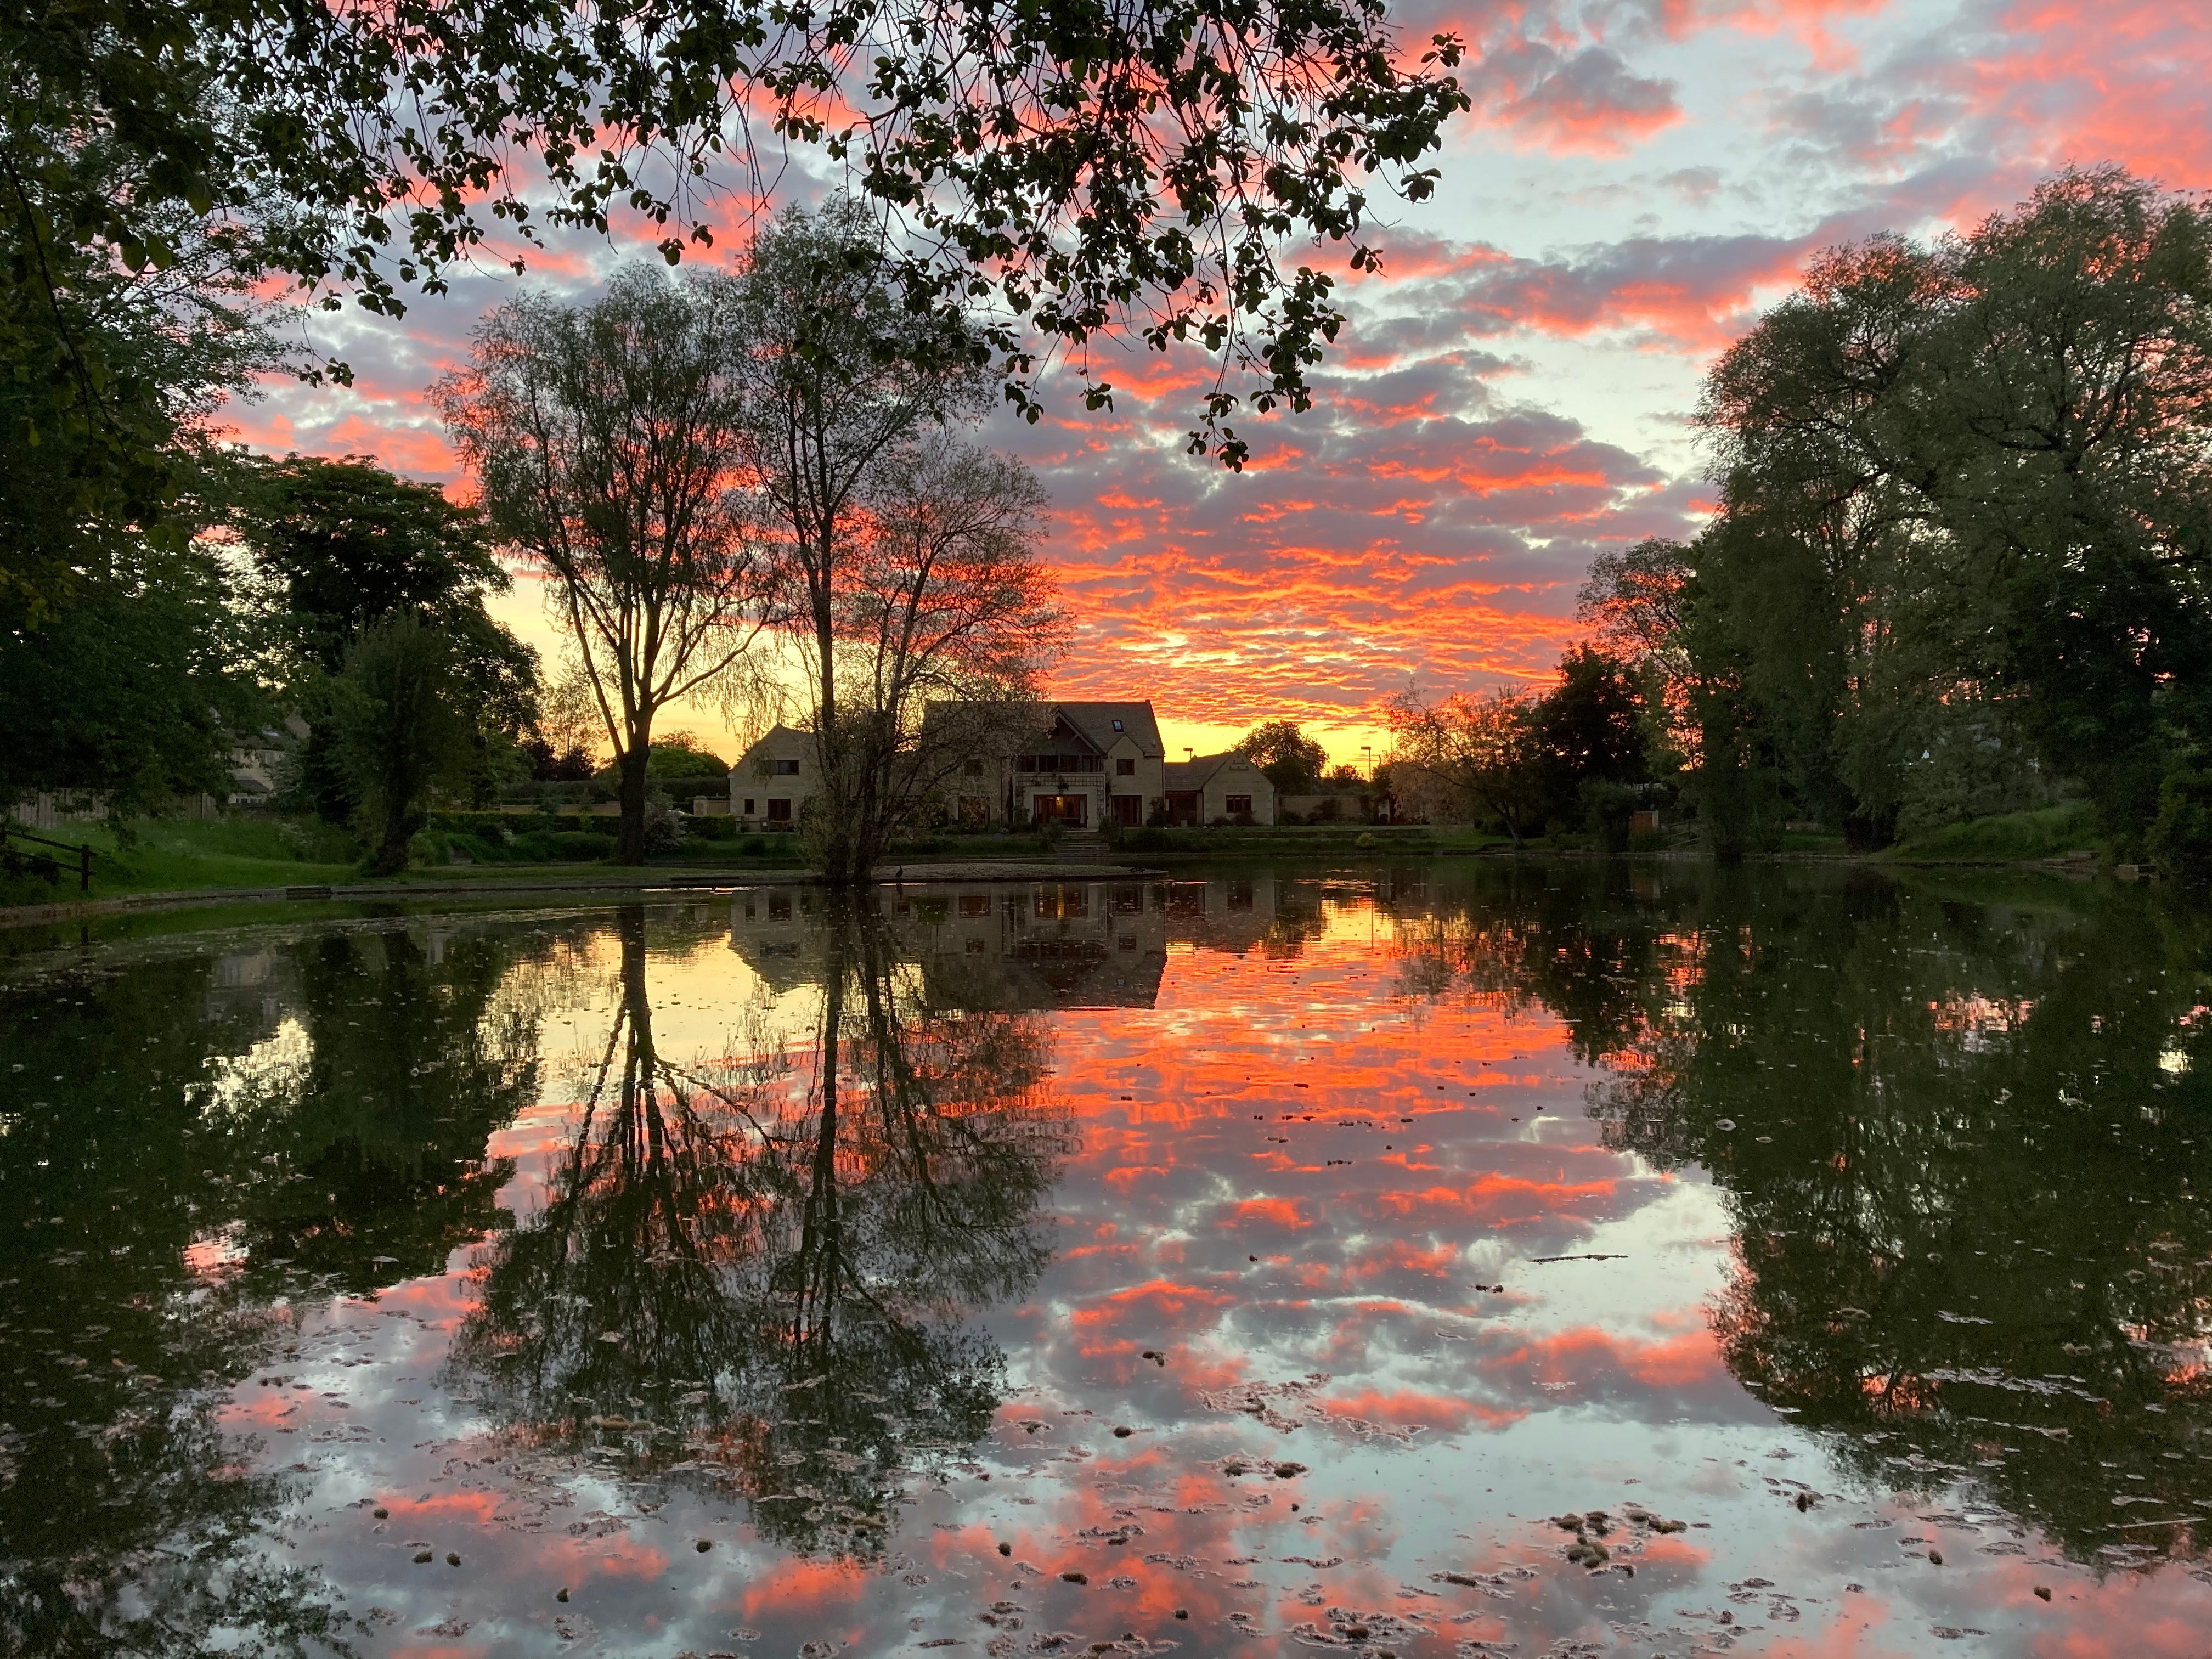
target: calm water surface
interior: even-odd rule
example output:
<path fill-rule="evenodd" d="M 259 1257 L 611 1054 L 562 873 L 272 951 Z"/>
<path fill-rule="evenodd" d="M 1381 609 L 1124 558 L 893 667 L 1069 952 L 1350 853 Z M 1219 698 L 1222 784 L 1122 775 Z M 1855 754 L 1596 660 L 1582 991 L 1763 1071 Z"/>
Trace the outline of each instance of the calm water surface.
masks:
<path fill-rule="evenodd" d="M 2212 1648 L 2212 930 L 2149 895 L 2068 884 L 1949 890 L 1834 872 L 1456 867 L 890 891 L 866 915 L 787 887 L 606 910 L 351 918 L 19 951 L 0 990 L 0 1653 L 51 1656 L 349 1650 L 365 1656 L 1087 1654 L 2201 1655 Z"/>

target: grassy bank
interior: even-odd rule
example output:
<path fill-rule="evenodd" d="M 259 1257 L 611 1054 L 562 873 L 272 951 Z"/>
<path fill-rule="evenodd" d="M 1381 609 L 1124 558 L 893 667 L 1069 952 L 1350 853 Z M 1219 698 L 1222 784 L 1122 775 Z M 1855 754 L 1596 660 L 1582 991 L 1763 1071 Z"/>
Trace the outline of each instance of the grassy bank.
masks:
<path fill-rule="evenodd" d="M 75 852 L 28 844 L 19 850 L 50 854 L 61 866 L 57 881 L 28 873 L 0 876 L 0 908 L 112 899 L 145 893 L 184 893 L 309 886 L 530 885 L 552 877 L 583 883 L 602 876 L 610 887 L 647 883 L 690 870 L 797 872 L 806 864 L 796 836 L 732 836 L 713 820 L 672 852 L 653 856 L 642 869 L 611 864 L 616 842 L 607 819 L 559 820 L 473 813 L 441 813 L 416 842 L 416 862 L 403 874 L 380 882 L 363 874 L 364 848 L 352 835 L 313 819 L 241 817 L 217 821 L 140 820 L 118 829 L 103 823 L 73 824 L 40 833 L 52 840 L 94 849 L 90 890 L 80 888 Z M 919 839 L 892 849 L 891 861 L 1001 860 L 1040 857 L 1050 850 L 1041 838 L 1026 836 L 950 836 Z"/>
<path fill-rule="evenodd" d="M 2037 861 L 2081 853 L 2100 854 L 2105 850 L 2096 833 L 2093 811 L 2087 803 L 2075 802 L 2034 811 L 1959 822 L 1889 848 L 1881 855 L 1884 861 L 1901 863 L 1972 863 Z"/>
<path fill-rule="evenodd" d="M 120 832 L 104 823 L 70 824 L 38 833 L 52 840 L 93 848 L 93 879 L 88 895 L 80 889 L 73 856 L 47 848 L 65 866 L 58 884 L 26 875 L 0 875 L 0 904 L 15 906 L 116 896 L 137 892 L 252 888 L 328 883 L 353 879 L 359 852 L 350 836 L 310 821 L 240 818 L 213 821 L 150 820 L 131 823 Z"/>

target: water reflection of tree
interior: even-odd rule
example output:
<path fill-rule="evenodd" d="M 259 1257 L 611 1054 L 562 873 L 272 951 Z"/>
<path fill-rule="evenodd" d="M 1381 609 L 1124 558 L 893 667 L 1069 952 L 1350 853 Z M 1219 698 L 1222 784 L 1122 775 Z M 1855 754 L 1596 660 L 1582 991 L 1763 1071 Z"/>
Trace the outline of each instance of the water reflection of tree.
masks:
<path fill-rule="evenodd" d="M 1615 1072 L 1590 1097 L 1609 1141 L 1666 1164 L 1701 1161 L 1728 1191 L 1739 1224 L 1740 1266 L 1713 1318 L 1735 1372 L 1807 1426 L 1836 1431 L 1837 1455 L 1869 1478 L 1909 1490 L 1965 1477 L 2082 1556 L 2195 1553 L 2207 1532 L 2202 1437 L 2212 1425 L 2212 1226 L 2205 1189 L 2212 1126 L 2207 927 L 2142 896 L 2063 890 L 2027 911 L 1870 883 L 1771 876 L 1686 879 L 1638 909 L 1596 881 L 1579 893 L 1486 895 L 1446 934 L 1499 942 L 1474 972 L 1527 988 L 1569 1023 L 1577 1046 Z M 1460 975 L 1433 952 L 1426 973 Z"/>
<path fill-rule="evenodd" d="M 262 1534 L 288 1499 L 289 1476 L 253 1473 L 216 1419 L 229 1389 L 295 1342 L 295 1322 L 280 1292 L 390 1284 L 407 1262 L 443 1264 L 446 1246 L 489 1219 L 489 1194 L 479 1181 L 487 1134 L 534 1091 L 534 1031 L 488 1020 L 491 994 L 515 949 L 495 937 L 462 937 L 434 962 L 414 935 L 397 928 L 310 940 L 222 958 L 171 957 L 98 975 L 12 987 L 0 1003 L 0 1045 L 18 1067 L 0 1076 L 0 1315 L 9 1360 L 0 1382 L 0 1653 L 54 1656 L 305 1650 L 341 1633 L 346 1623 L 313 1572 L 285 1565 Z M 254 967 L 249 985 L 226 981 L 240 963 Z"/>
<path fill-rule="evenodd" d="M 726 1483 L 750 1498 L 761 1530 L 793 1547 L 868 1555 L 884 1546 L 902 1472 L 919 1455 L 957 1452 L 984 1432 L 1002 1391 L 1003 1358 L 969 1318 L 974 1310 L 1024 1293 L 1049 1255 L 1036 1210 L 1051 1176 L 1061 1128 L 1045 1101 L 1046 1029 L 1040 1018 L 944 1005 L 938 987 L 872 915 L 832 910 L 822 920 L 818 1024 L 801 1054 L 750 1035 L 737 1057 L 706 1065 L 664 1053 L 653 1036 L 642 912 L 623 915 L 620 1008 L 596 1078 L 538 1215 L 497 1243 L 454 1354 L 489 1405 L 556 1444 L 604 1446 L 635 1473 L 668 1471 Z"/>

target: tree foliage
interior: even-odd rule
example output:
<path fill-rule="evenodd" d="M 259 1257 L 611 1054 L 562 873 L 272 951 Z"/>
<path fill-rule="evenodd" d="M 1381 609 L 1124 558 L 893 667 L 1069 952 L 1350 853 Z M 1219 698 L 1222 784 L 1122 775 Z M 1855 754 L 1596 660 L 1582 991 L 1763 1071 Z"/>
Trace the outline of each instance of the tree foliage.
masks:
<path fill-rule="evenodd" d="M 1494 822 L 1520 845 L 1529 834 L 1589 825 L 1613 844 L 1623 833 L 1634 787 L 1649 778 L 1647 715 L 1638 678 L 1629 665 L 1594 645 L 1572 646 L 1559 659 L 1557 683 L 1542 692 L 1502 688 L 1480 696 L 1457 695 L 1425 703 L 1410 689 L 1392 700 L 1385 711 L 1393 739 L 1389 787 L 1412 816 L 1449 822 Z"/>
<path fill-rule="evenodd" d="M 1665 602 L 1607 577 L 1622 617 L 1669 635 L 1702 707 L 1702 768 L 1711 778 L 1764 779 L 1753 793 L 1850 828 L 1869 842 L 1963 813 L 2031 803 L 2051 771 L 2084 787 L 2117 842 L 2136 845 L 2159 810 L 2160 781 L 2212 736 L 2212 592 L 2207 592 L 2208 524 L 2212 524 L 2212 210 L 2111 168 L 2062 173 L 1967 234 L 1923 246 L 1889 234 L 1830 252 L 1711 372 L 1701 414 L 1723 489 L 1723 515 L 1698 543 L 1678 601 Z"/>
<path fill-rule="evenodd" d="M 233 622 L 229 570 L 190 540 L 222 514 L 227 466 L 208 435 L 207 417 L 221 398 L 249 392 L 254 375 L 283 362 L 263 309 L 246 289 L 228 239 L 200 230 L 187 215 L 163 208 L 154 217 L 174 231 L 173 258 L 135 270 L 67 240 L 50 247 L 10 240 L 0 269 L 0 710 L 11 738 L 0 765 L 0 792 L 67 786 L 106 793 L 114 811 L 146 811 L 169 795 L 227 792 L 230 727 L 258 727 L 268 716 L 241 674 L 247 644 Z M 114 150 L 41 116 L 17 86 L 0 89 L 0 165 L 31 144 L 57 175 L 92 193 L 130 191 L 132 177 Z M 10 198 L 36 188 L 18 169 L 0 174 L 0 240 L 7 240 Z"/>
<path fill-rule="evenodd" d="M 535 654 L 489 614 L 486 600 L 510 586 L 480 512 L 453 503 L 436 485 L 401 478 L 364 457 L 336 461 L 295 456 L 279 460 L 240 459 L 232 522 L 258 580 L 257 630 L 263 677 L 309 725 L 295 791 L 331 823 L 361 817 L 380 870 L 404 867 L 408 839 L 422 825 L 434 792 L 479 799 L 490 793 L 499 765 L 534 720 L 538 676 Z"/>
<path fill-rule="evenodd" d="M 896 832 L 986 734 L 1036 691 L 1038 668 L 1060 647 L 1066 621 L 1035 550 L 1043 531 L 1044 495 L 1020 464 L 960 441 L 948 425 L 975 410 L 979 383 L 962 352 L 945 349 L 943 325 L 907 311 L 857 208 L 835 202 L 818 215 L 787 214 L 759 241 L 739 280 L 743 431 L 757 533 L 772 551 L 778 631 L 804 666 L 817 781 L 809 830 L 824 872 L 836 881 L 865 879 Z"/>
<path fill-rule="evenodd" d="M 1302 793 L 1315 788 L 1327 763 L 1327 750 L 1318 741 L 1307 738 L 1295 721 L 1274 720 L 1256 725 L 1234 744 L 1234 750 L 1258 766 L 1281 793 Z"/>
<path fill-rule="evenodd" d="M 403 610 L 386 616 L 358 634 L 318 711 L 373 843 L 371 873 L 390 875 L 406 868 L 412 837 L 427 825 L 433 791 L 464 785 L 474 755 L 477 727 L 465 702 L 465 681 L 458 653 L 447 636 Z"/>
<path fill-rule="evenodd" d="M 1440 35 L 1418 57 L 1401 47 L 1380 0 L 1243 4 L 1190 0 L 1125 9 L 852 0 L 796 9 L 761 0 L 548 6 L 535 0 L 412 0 L 301 8 L 276 0 L 44 0 L 0 20 L 0 56 L 13 85 L 4 135 L 5 216 L 22 258 L 10 280 L 27 305 L 46 298 L 38 259 L 80 247 L 132 267 L 173 258 L 179 241 L 163 215 L 250 224 L 255 264 L 315 288 L 351 287 L 372 309 L 398 311 L 410 286 L 439 290 L 453 264 L 551 225 L 605 230 L 621 216 L 657 226 L 668 259 L 708 241 L 714 194 L 725 184 L 762 197 L 794 153 L 811 151 L 841 169 L 890 231 L 902 306 L 919 315 L 983 309 L 1008 394 L 1030 408 L 1040 355 L 1133 324 L 1155 347 L 1189 339 L 1218 354 L 1260 410 L 1309 399 L 1304 374 L 1342 324 L 1328 276 L 1283 257 L 1297 236 L 1347 243 L 1353 269 L 1376 263 L 1363 238 L 1377 186 L 1419 200 L 1435 181 L 1420 162 L 1467 97 L 1452 75 L 1459 45 Z M 72 175 L 56 133 L 93 134 L 127 156 L 132 188 L 107 191 Z M 1225 380 L 1210 392 L 1195 444 L 1240 460 L 1244 443 L 1223 422 L 1242 395 Z"/>
<path fill-rule="evenodd" d="M 588 685 L 620 779 L 619 860 L 643 861 L 647 772 L 655 720 L 666 706 L 727 684 L 761 628 L 766 566 L 746 533 L 740 367 L 745 355 L 735 283 L 726 275 L 696 270 L 676 281 L 647 266 L 623 270 L 597 301 L 573 308 L 538 295 L 513 300 L 479 325 L 469 364 L 438 382 L 433 395 L 479 484 L 494 531 L 551 578 L 550 598 Z"/>
<path fill-rule="evenodd" d="M 95 577 L 75 586 L 71 601 L 34 628 L 18 621 L 0 637 L 0 714 L 9 737 L 0 754 L 0 800 L 42 789 L 70 788 L 104 793 L 112 814 L 127 816 L 155 809 L 175 796 L 229 792 L 228 758 L 235 732 L 256 730 L 271 716 L 268 705 L 239 669 L 246 644 L 222 568 L 203 552 L 165 550 L 143 546 L 110 556 Z"/>
<path fill-rule="evenodd" d="M 1433 704 L 1424 704 L 1409 690 L 1393 700 L 1387 711 L 1393 741 L 1391 789 L 1413 816 L 1449 822 L 1493 818 L 1501 823 L 1517 846 L 1542 823 L 1538 763 L 1528 696 L 1502 689 L 1482 696 L 1455 695 Z"/>

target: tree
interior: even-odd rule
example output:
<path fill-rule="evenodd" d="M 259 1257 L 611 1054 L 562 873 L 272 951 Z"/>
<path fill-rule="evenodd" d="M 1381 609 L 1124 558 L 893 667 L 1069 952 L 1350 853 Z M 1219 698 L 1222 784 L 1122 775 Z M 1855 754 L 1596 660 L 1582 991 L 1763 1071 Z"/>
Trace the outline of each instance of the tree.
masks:
<path fill-rule="evenodd" d="M 223 570 L 204 550 L 166 551 L 143 545 L 112 554 L 93 580 L 75 586 L 70 601 L 32 627 L 18 608 L 0 639 L 0 716 L 9 738 L 0 752 L 0 803 L 44 787 L 103 792 L 113 817 L 153 811 L 174 796 L 229 792 L 228 757 L 235 732 L 258 730 L 270 717 L 267 703 L 249 679 L 234 671 L 245 645 Z"/>
<path fill-rule="evenodd" d="M 942 423 L 971 407 L 978 383 L 937 322 L 911 318 L 888 283 L 885 268 L 854 206 L 834 202 L 818 216 L 788 214 L 759 243 L 742 276 L 745 441 L 762 533 L 780 552 L 776 621 L 807 674 L 817 773 L 812 840 L 824 874 L 839 882 L 866 879 L 891 836 L 964 750 L 942 723 L 928 727 L 927 704 L 969 704 L 969 714 L 1030 696 L 1038 660 L 1054 648 L 1065 625 L 1032 550 L 1041 531 L 1042 494 L 1018 465 L 949 439 Z"/>
<path fill-rule="evenodd" d="M 406 868 L 412 837 L 426 826 L 432 792 L 464 782 L 475 754 L 476 726 L 466 706 L 465 678 L 451 641 L 410 611 L 390 613 L 359 634 L 319 712 L 333 736 L 333 750 L 373 843 L 370 873 L 389 876 Z"/>
<path fill-rule="evenodd" d="M 2057 174 L 2016 210 L 1929 248 L 1889 235 L 1824 255 L 1804 285 L 1726 354 L 1710 375 L 1701 415 L 1723 487 L 1723 517 L 1698 544 L 1696 586 L 1730 622 L 1744 690 L 1790 757 L 1783 775 L 1881 841 L 1930 801 L 2033 794 L 2039 761 L 2083 783 L 2118 842 L 2136 844 L 2158 811 L 2161 778 L 2212 739 L 2212 607 L 2208 609 L 2204 533 L 2212 496 L 2212 209 L 2107 167 Z M 1998 757 L 2007 778 L 1982 778 Z"/>
<path fill-rule="evenodd" d="M 205 418 L 225 395 L 250 397 L 258 374 L 293 366 L 294 355 L 278 345 L 252 282 L 258 269 L 251 229 L 243 221 L 217 222 L 163 194 L 126 144 L 82 121 L 65 99 L 57 102 L 8 55 L 23 20 L 0 21 L 0 63 L 18 72 L 0 96 L 0 426 L 9 440 L 0 456 L 0 602 L 33 625 L 78 593 L 97 588 L 105 563 L 124 541 L 149 541 L 172 553 L 204 524 L 194 516 L 209 472 Z M 145 239 L 128 245 L 100 232 L 126 211 Z"/>
<path fill-rule="evenodd" d="M 765 571 L 745 533 L 738 369 L 745 356 L 734 283 L 725 276 L 696 271 L 674 281 L 646 266 L 621 271 L 598 301 L 571 309 L 540 295 L 515 300 L 478 325 L 469 365 L 437 382 L 432 395 L 477 480 L 493 529 L 552 579 L 551 599 L 588 683 L 619 776 L 618 860 L 643 862 L 648 767 L 654 721 L 666 706 L 728 684 L 760 629 Z"/>
<path fill-rule="evenodd" d="M 1635 797 L 1627 787 L 1647 781 L 1643 705 L 1636 679 L 1626 663 L 1586 643 L 1564 652 L 1558 665 L 1559 683 L 1536 700 L 1528 714 L 1547 821 L 1576 822 L 1588 815 L 1610 819 L 1623 826 Z"/>
<path fill-rule="evenodd" d="M 815 826 L 817 841 L 842 846 L 842 861 L 825 857 L 825 871 L 864 880 L 899 833 L 935 807 L 959 769 L 1015 730 L 1040 690 L 1043 669 L 1063 649 L 1068 624 L 1054 582 L 1036 556 L 1047 507 L 1042 490 L 1020 462 L 938 432 L 887 454 L 870 481 L 865 533 L 840 578 L 836 608 L 848 817 L 843 835 Z"/>
<path fill-rule="evenodd" d="M 1546 795 L 1529 698 L 1524 694 L 1501 689 L 1484 696 L 1452 696 L 1436 704 L 1422 704 L 1410 690 L 1392 699 L 1385 711 L 1393 739 L 1390 790 L 1419 815 L 1427 800 L 1434 815 L 1458 819 L 1496 817 L 1519 848 L 1527 830 L 1540 825 Z"/>
<path fill-rule="evenodd" d="M 647 763 L 648 777 L 656 780 L 710 780 L 726 784 L 730 765 L 705 747 L 692 733 L 678 732 L 653 744 Z"/>
<path fill-rule="evenodd" d="M 386 728 L 390 740 L 412 730 L 437 746 L 407 763 L 424 777 L 481 794 L 495 750 L 517 741 L 536 716 L 536 655 L 488 614 L 486 599 L 510 586 L 480 512 L 450 501 L 438 486 L 401 478 L 365 457 L 335 461 L 294 455 L 279 461 L 244 461 L 233 520 L 260 577 L 264 672 L 308 720 L 299 789 L 325 819 L 343 823 L 363 805 L 365 787 L 389 803 L 388 784 L 362 781 L 392 776 L 397 756 L 363 767 L 360 720 L 382 694 L 339 708 L 337 686 L 370 633 L 398 618 L 437 635 L 436 663 L 422 644 L 404 651 L 451 708 Z M 389 858 L 394 821 L 378 814 L 370 832 Z M 398 646 L 384 635 L 369 656 L 382 663 Z M 416 817 L 419 801 L 403 806 L 401 817 Z"/>
<path fill-rule="evenodd" d="M 1679 649 L 1685 586 L 1692 573 L 1688 548 L 1683 544 L 1655 536 L 1626 549 L 1607 551 L 1595 558 L 1577 595 L 1577 620 L 1595 629 L 1600 641 L 1611 653 L 1629 660 L 1665 654 Z"/>
<path fill-rule="evenodd" d="M 1285 255 L 1296 236 L 1346 243 L 1354 270 L 1378 264 L 1364 239 L 1373 187 L 1420 200 L 1436 177 L 1419 162 L 1468 98 L 1452 75 L 1459 43 L 1441 34 L 1417 56 L 1395 38 L 1379 0 L 1240 6 L 1197 0 L 1067 15 L 915 0 L 842 0 L 799 13 L 758 0 L 678 0 L 647 11 L 599 3 L 551 9 L 517 0 L 459 8 L 434 0 L 304 9 L 280 0 L 88 0 L 16 9 L 0 27 L 11 94 L 0 210 L 23 252 L 8 278 L 25 307 L 45 301 L 41 259 L 71 243 L 159 264 L 174 246 L 163 212 L 254 220 L 257 263 L 315 290 L 351 286 L 372 310 L 400 311 L 407 286 L 441 291 L 453 263 L 479 254 L 490 227 L 527 242 L 544 222 L 605 231 L 617 211 L 660 225 L 667 258 L 708 242 L 715 185 L 734 174 L 757 196 L 793 146 L 841 167 L 891 229 L 902 307 L 916 314 L 985 308 L 1007 391 L 1029 408 L 1041 359 L 1132 325 L 1158 349 L 1187 340 L 1224 356 L 1259 410 L 1310 401 L 1305 373 L 1343 325 L 1329 276 Z M 55 135 L 86 132 L 128 156 L 132 188 L 109 192 L 52 167 Z M 1225 376 L 1209 389 L 1195 445 L 1241 461 L 1245 445 L 1222 421 L 1241 398 Z M 95 378 L 82 355 L 72 385 Z"/>
<path fill-rule="evenodd" d="M 249 396 L 256 375 L 283 364 L 264 309 L 246 289 L 222 237 L 180 231 L 167 266 L 132 268 L 106 254 L 63 245 L 40 263 L 16 240 L 0 265 L 0 708 L 9 738 L 0 767 L 0 796 L 52 786 L 102 791 L 118 815 L 154 809 L 170 795 L 228 792 L 231 727 L 258 729 L 269 713 L 241 670 L 246 646 L 232 616 L 232 572 L 191 538 L 219 516 L 228 469 L 208 434 L 209 416 L 225 396 Z M 129 188 L 113 155 L 64 131 L 21 131 L 22 88 L 0 88 L 0 162 L 27 143 L 40 150 L 52 173 L 101 190 Z M 0 175 L 0 240 L 6 240 L 9 191 L 40 190 L 39 180 Z"/>
<path fill-rule="evenodd" d="M 539 781 L 581 781 L 590 779 L 597 769 L 593 758 L 605 731 L 588 678 L 571 666 L 554 679 L 543 691 L 531 731 L 520 747 L 532 762 L 533 779 Z"/>
<path fill-rule="evenodd" d="M 295 662 L 337 672 L 362 631 L 394 613 L 413 612 L 453 635 L 480 635 L 496 627 L 483 611 L 486 596 L 507 591 L 512 580 L 495 556 L 489 529 L 478 509 L 453 503 L 437 485 L 401 478 L 366 456 L 334 460 L 295 455 L 278 460 L 246 460 L 248 480 L 234 523 L 271 591 L 266 623 L 272 647 Z"/>
<path fill-rule="evenodd" d="M 1321 744 L 1304 736 L 1297 722 L 1274 720 L 1255 726 L 1236 743 L 1233 750 L 1256 764 L 1281 793 L 1304 793 L 1314 790 L 1327 763 L 1327 752 Z"/>

